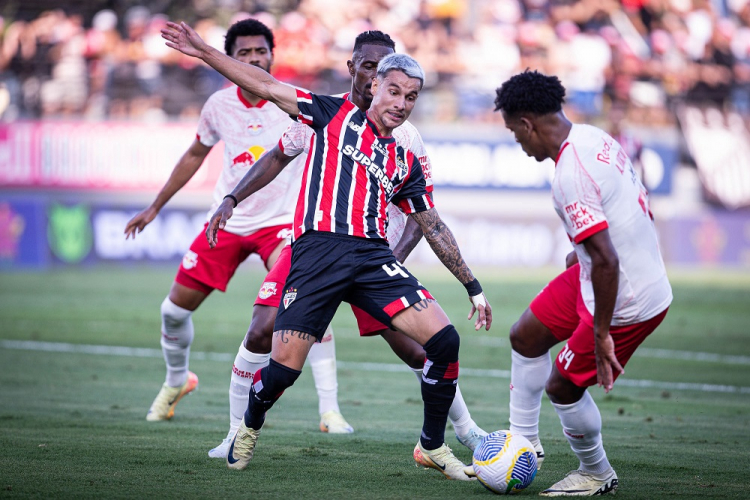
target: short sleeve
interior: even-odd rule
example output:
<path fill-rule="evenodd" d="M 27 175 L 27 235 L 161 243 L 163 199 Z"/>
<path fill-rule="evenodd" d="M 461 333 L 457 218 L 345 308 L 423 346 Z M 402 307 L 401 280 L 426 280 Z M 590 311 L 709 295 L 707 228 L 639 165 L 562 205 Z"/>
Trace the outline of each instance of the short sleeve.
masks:
<path fill-rule="evenodd" d="M 602 204 L 601 188 L 577 158 L 577 155 L 570 154 L 565 157 L 567 161 L 563 164 L 558 163 L 557 168 L 565 168 L 565 175 L 561 176 L 559 184 L 555 188 L 555 195 L 561 211 L 561 217 L 568 233 L 575 244 L 579 244 L 591 236 L 609 227 Z"/>
<path fill-rule="evenodd" d="M 310 126 L 314 129 L 321 129 L 330 123 L 331 121 L 342 109 L 348 102 L 350 108 L 355 106 L 344 98 L 321 95 L 311 93 L 303 89 L 297 88 L 297 101 L 299 112 L 297 119 L 300 123 Z"/>
<path fill-rule="evenodd" d="M 434 207 L 432 199 L 428 192 L 422 168 L 418 159 L 412 152 L 406 152 L 406 159 L 410 164 L 408 175 L 401 187 L 391 200 L 391 203 L 396 205 L 406 214 L 416 213 L 428 210 Z"/>
<path fill-rule="evenodd" d="M 196 134 L 196 139 L 202 144 L 208 147 L 212 147 L 219 142 L 221 138 L 215 125 L 217 118 L 217 113 L 216 100 L 215 95 L 210 97 L 204 105 L 201 112 Z"/>
<path fill-rule="evenodd" d="M 285 131 L 279 141 L 279 147 L 286 156 L 295 157 L 303 153 L 308 144 L 313 133 L 311 128 L 298 122 L 293 122 Z"/>

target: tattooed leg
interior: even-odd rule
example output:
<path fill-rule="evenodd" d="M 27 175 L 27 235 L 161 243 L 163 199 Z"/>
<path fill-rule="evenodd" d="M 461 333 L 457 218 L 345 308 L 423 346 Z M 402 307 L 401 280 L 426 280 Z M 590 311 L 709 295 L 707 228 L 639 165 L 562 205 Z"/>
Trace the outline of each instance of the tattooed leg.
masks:
<path fill-rule="evenodd" d="M 274 332 L 272 343 L 271 359 L 290 368 L 297 370 L 301 370 L 303 366 L 310 349 L 316 340 L 315 336 L 309 333 L 293 330 L 278 330 Z"/>

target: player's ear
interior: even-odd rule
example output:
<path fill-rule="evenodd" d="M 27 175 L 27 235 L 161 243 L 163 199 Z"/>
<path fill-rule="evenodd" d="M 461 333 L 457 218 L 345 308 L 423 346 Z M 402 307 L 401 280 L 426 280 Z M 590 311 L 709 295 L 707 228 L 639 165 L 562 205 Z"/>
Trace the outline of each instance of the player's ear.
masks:
<path fill-rule="evenodd" d="M 351 60 L 347 60 L 347 65 L 349 73 L 352 78 L 354 78 L 355 74 L 355 69 L 354 62 Z"/>
<path fill-rule="evenodd" d="M 534 127 L 533 123 L 529 118 L 525 117 L 521 117 L 520 120 L 519 120 L 525 132 L 528 134 L 532 131 Z"/>
<path fill-rule="evenodd" d="M 373 77 L 372 81 L 371 92 L 373 95 L 373 97 L 376 93 L 378 88 L 379 81 L 377 77 Z"/>

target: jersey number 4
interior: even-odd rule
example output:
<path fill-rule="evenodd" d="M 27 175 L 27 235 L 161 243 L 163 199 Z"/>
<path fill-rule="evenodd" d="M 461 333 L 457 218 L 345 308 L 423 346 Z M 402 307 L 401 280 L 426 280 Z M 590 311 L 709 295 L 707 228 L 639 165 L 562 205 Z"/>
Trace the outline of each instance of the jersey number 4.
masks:
<path fill-rule="evenodd" d="M 404 278 L 408 278 L 409 276 L 404 270 L 401 266 L 401 263 L 395 262 L 389 268 L 386 264 L 382 265 L 382 269 L 391 277 L 396 277 L 394 276 L 400 275 Z"/>

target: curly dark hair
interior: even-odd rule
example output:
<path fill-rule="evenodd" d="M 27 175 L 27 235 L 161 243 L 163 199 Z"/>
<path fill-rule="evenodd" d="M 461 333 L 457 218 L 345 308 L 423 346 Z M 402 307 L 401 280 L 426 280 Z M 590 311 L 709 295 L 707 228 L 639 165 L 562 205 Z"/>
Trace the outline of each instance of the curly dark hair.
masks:
<path fill-rule="evenodd" d="M 227 55 L 232 56 L 236 39 L 239 36 L 263 36 L 267 40 L 270 51 L 274 51 L 274 37 L 272 32 L 266 25 L 259 21 L 254 19 L 246 19 L 234 23 L 229 29 L 225 37 L 225 41 L 224 48 Z"/>
<path fill-rule="evenodd" d="M 495 111 L 502 110 L 508 115 L 514 116 L 520 113 L 532 113 L 538 115 L 542 115 L 560 112 L 565 101 L 565 90 L 558 77 L 545 75 L 536 71 L 527 70 L 522 73 L 515 75 L 505 82 L 500 88 L 496 89 Z"/>
<path fill-rule="evenodd" d="M 395 43 L 389 35 L 377 30 L 370 30 L 361 33 L 356 37 L 353 52 L 357 52 L 363 45 L 376 45 L 388 47 L 395 51 Z"/>

